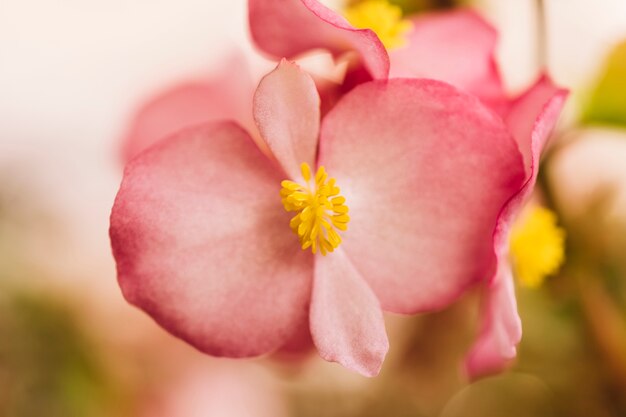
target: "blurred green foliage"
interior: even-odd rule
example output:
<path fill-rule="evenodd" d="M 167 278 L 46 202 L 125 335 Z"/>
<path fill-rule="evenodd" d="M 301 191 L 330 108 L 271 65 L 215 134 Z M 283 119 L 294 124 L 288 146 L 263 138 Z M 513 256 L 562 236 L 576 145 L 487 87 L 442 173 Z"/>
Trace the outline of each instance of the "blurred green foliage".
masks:
<path fill-rule="evenodd" d="M 591 94 L 590 98 L 583 111 L 582 120 L 585 123 L 604 123 L 626 126 L 626 40 L 615 47 L 607 59 L 603 71 L 597 84 Z"/>
<path fill-rule="evenodd" d="M 409 342 L 404 346 L 394 345 L 380 376 L 364 385 L 362 390 L 338 392 L 334 384 L 313 391 L 309 385 L 291 391 L 294 415 L 300 417 L 375 417 L 381 416 L 444 417 L 618 417 L 626 415 L 626 406 L 623 396 L 623 388 L 616 384 L 612 367 L 587 316 L 589 307 L 580 297 L 589 297 L 588 288 L 579 286 L 583 266 L 575 264 L 540 289 L 518 289 L 519 310 L 524 324 L 524 337 L 519 347 L 518 358 L 511 370 L 469 384 L 460 376 L 459 365 L 473 338 L 476 324 L 476 298 L 471 297 L 444 311 L 411 319 Z M 612 330 L 605 318 L 600 316 L 599 321 L 608 333 Z"/>
<path fill-rule="evenodd" d="M 8 291 L 4 287 L 0 304 L 0 415 L 7 417 L 96 417 L 109 415 L 113 390 L 93 345 L 82 332 L 72 311 L 62 303 L 54 302 L 51 297 L 24 292 Z"/>
<path fill-rule="evenodd" d="M 544 288 L 540 291 L 526 290 L 518 291 L 520 312 L 524 325 L 524 337 L 519 348 L 519 360 L 515 367 L 515 371 L 530 375 L 543 382 L 551 395 L 551 409 L 539 415 L 550 415 L 567 417 L 608 416 L 620 416 L 625 411 L 615 397 L 617 393 L 605 368 L 601 354 L 586 322 L 585 312 L 577 293 L 575 281 L 570 275 L 559 277 L 560 282 L 553 283 L 557 288 Z M 527 406 L 523 403 L 515 406 L 524 408 Z M 564 283 L 567 279 L 573 281 Z"/>

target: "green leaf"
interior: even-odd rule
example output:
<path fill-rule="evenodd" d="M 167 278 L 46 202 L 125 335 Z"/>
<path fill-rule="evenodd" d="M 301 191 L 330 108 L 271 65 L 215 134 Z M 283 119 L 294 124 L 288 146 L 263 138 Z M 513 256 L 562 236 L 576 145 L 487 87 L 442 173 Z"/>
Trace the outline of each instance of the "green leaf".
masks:
<path fill-rule="evenodd" d="M 584 110 L 582 119 L 584 123 L 600 123 L 607 124 L 626 125 L 626 40 L 615 48 L 608 57 L 603 73 Z"/>

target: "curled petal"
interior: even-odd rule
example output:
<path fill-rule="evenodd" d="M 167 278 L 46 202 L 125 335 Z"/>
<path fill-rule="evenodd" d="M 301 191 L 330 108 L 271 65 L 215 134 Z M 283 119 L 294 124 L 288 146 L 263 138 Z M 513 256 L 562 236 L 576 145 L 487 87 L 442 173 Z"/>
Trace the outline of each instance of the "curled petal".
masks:
<path fill-rule="evenodd" d="M 350 51 L 357 51 L 370 76 L 377 79 L 386 78 L 389 71 L 389 58 L 383 45 L 374 32 L 368 29 L 355 29 L 345 19 L 316 0 L 249 0 L 249 23 L 252 37 L 260 49 L 277 58 L 285 57 L 292 58 L 314 49 L 327 49 L 335 56 Z"/>
<path fill-rule="evenodd" d="M 533 191 L 536 181 L 542 152 L 557 122 L 569 91 L 558 87 L 544 74 L 535 84 L 519 97 L 511 102 L 505 116 L 505 123 L 513 136 L 523 157 L 526 180 L 504 208 L 499 218 L 497 230 L 494 236 L 494 241 L 497 252 L 501 252 L 508 244 L 508 234 L 512 223 Z"/>
<path fill-rule="evenodd" d="M 319 162 L 336 178 L 349 207 L 351 220 L 342 247 L 380 299 L 384 310 L 408 314 L 444 307 L 458 297 L 466 287 L 490 274 L 495 263 L 492 238 L 498 215 L 504 204 L 519 188 L 524 176 L 521 156 L 502 121 L 476 98 L 438 81 L 418 79 L 392 79 L 387 82 L 377 81 L 361 85 L 346 95 L 326 117 L 322 125 Z"/>
<path fill-rule="evenodd" d="M 512 133 L 524 158 L 526 180 L 502 211 L 494 237 L 494 245 L 498 258 L 498 267 L 495 274 L 487 283 L 487 290 L 482 317 L 482 329 L 466 360 L 466 369 L 471 378 L 502 370 L 516 356 L 516 347 L 521 338 L 521 323 L 517 311 L 512 271 L 506 256 L 511 225 L 533 190 L 538 174 L 540 156 L 557 121 L 567 96 L 567 91 L 555 86 L 548 77 L 543 76 L 524 94 L 512 102 L 504 120 Z"/>
<path fill-rule="evenodd" d="M 259 355 L 277 349 L 294 333 L 307 309 L 312 275 L 312 257 L 296 244 L 289 228 L 289 215 L 282 209 L 278 192 L 281 175 L 242 129 L 231 122 L 201 126 L 184 131 L 156 145 L 129 163 L 112 211 L 110 233 L 113 253 L 117 262 L 118 280 L 126 300 L 150 314 L 164 328 L 204 352 L 219 356 L 239 357 Z"/>
<path fill-rule="evenodd" d="M 505 122 L 514 137 L 523 156 L 528 181 L 522 194 L 525 198 L 533 190 L 538 171 L 541 154 L 557 122 L 568 95 L 568 91 L 555 85 L 548 76 L 542 75 L 537 82 L 518 98 L 512 101 L 505 117 Z"/>
<path fill-rule="evenodd" d="M 318 140 L 320 120 L 320 98 L 314 82 L 310 76 L 300 69 L 297 65 L 283 59 L 276 69 L 264 77 L 260 83 L 254 96 L 254 117 L 261 135 L 267 146 L 291 179 L 300 179 L 300 163 L 305 162 L 311 166 L 315 166 L 315 159 Z"/>
<path fill-rule="evenodd" d="M 340 363 L 347 368 L 358 372 L 366 376 L 378 375 L 389 346 L 380 304 L 375 295 L 340 248 L 328 256 L 317 256 L 315 260 L 315 272 L 310 317 L 313 340 L 322 357 L 327 360 Z"/>

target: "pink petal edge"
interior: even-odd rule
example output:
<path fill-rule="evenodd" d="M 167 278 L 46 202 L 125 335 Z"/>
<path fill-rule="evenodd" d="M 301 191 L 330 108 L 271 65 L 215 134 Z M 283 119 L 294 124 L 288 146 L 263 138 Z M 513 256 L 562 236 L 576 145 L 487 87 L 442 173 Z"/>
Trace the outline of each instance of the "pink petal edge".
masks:
<path fill-rule="evenodd" d="M 547 75 L 543 74 L 527 91 L 511 102 L 504 120 L 516 141 L 524 159 L 527 176 L 527 181 L 520 193 L 518 199 L 524 203 L 533 191 L 539 168 L 540 157 L 547 142 L 557 122 L 568 95 L 568 90 L 556 86 Z"/>

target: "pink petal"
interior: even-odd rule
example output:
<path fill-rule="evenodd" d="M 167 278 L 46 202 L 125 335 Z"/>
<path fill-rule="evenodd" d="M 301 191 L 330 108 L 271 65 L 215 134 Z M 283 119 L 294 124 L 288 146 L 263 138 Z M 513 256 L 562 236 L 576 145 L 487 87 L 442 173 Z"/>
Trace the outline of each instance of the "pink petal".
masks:
<path fill-rule="evenodd" d="M 296 362 L 307 358 L 310 354 L 314 352 L 314 346 L 309 325 L 309 315 L 308 309 L 303 315 L 301 321 L 297 327 L 296 331 L 289 338 L 272 356 L 282 362 Z"/>
<path fill-rule="evenodd" d="M 329 361 L 337 362 L 349 369 L 356 371 L 366 376 L 377 376 L 389 347 L 381 307 L 375 295 L 354 267 L 343 251 L 340 249 L 327 256 L 316 256 L 315 261 L 315 273 L 311 306 L 311 330 L 314 342 L 322 357 Z"/>
<path fill-rule="evenodd" d="M 441 82 L 421 79 L 394 79 L 387 82 L 372 82 L 361 85 L 345 96 L 327 116 L 322 125 L 319 162 L 337 182 L 347 200 L 351 219 L 342 247 L 380 299 L 384 310 L 402 313 L 414 313 L 443 307 L 450 303 L 470 284 L 487 276 L 494 263 L 492 237 L 497 217 L 506 200 L 519 188 L 524 176 L 521 156 L 501 120 L 475 98 Z"/>
<path fill-rule="evenodd" d="M 506 124 L 514 137 L 523 156 L 527 175 L 527 182 L 517 198 L 520 202 L 526 199 L 533 190 L 539 168 L 540 157 L 549 137 L 555 126 L 568 95 L 568 91 L 557 86 L 544 74 L 537 82 L 522 95 L 512 102 L 505 117 Z"/>
<path fill-rule="evenodd" d="M 127 300 L 147 312 L 164 328 L 206 353 L 221 356 L 240 357 L 257 355 L 277 349 L 294 333 L 308 305 L 312 275 L 312 256 L 298 247 L 289 228 L 289 214 L 283 210 L 278 193 L 282 176 L 242 129 L 231 122 L 201 126 L 187 130 L 158 144 L 129 163 L 112 211 L 110 232 L 113 251 L 117 264 L 119 283 Z"/>
<path fill-rule="evenodd" d="M 413 20 L 414 27 L 409 36 L 408 46 L 390 51 L 391 64 L 390 77 L 419 77 L 436 79 L 448 82 L 477 96 L 494 109 L 498 109 L 505 104 L 505 95 L 494 55 L 497 41 L 497 31 L 476 13 L 468 9 L 460 9 L 454 11 L 421 15 Z"/>
<path fill-rule="evenodd" d="M 255 128 L 252 120 L 251 103 L 253 87 L 244 59 L 236 56 L 226 61 L 223 68 L 210 79 L 184 82 L 161 92 L 146 103 L 139 109 L 122 141 L 122 156 L 125 163 L 137 154 L 165 137 L 170 135 L 183 128 L 207 122 L 225 119 L 235 120 L 247 128 Z"/>
<path fill-rule="evenodd" d="M 555 86 L 548 77 L 544 76 L 524 94 L 512 102 L 506 117 L 506 123 L 513 134 L 523 155 L 526 172 L 526 181 L 501 213 L 494 239 L 495 251 L 499 253 L 497 273 L 488 282 L 487 292 L 482 315 L 482 331 L 466 359 L 466 369 L 471 378 L 503 370 L 516 354 L 516 347 L 521 338 L 521 322 L 518 315 L 511 268 L 506 259 L 510 226 L 527 199 L 532 194 L 538 173 L 540 156 L 559 116 L 568 92 Z"/>
<path fill-rule="evenodd" d="M 516 356 L 516 347 L 522 336 L 521 323 L 517 310 L 513 278 L 510 266 L 506 260 L 506 255 L 502 255 L 500 259 L 498 271 L 494 278 L 488 285 L 482 311 L 483 318 L 481 332 L 466 359 L 465 366 L 467 374 L 473 379 L 485 375 L 499 372 L 505 369 Z"/>
<path fill-rule="evenodd" d="M 355 29 L 344 18 L 315 0 L 249 0 L 249 21 L 252 38 L 260 49 L 277 58 L 285 57 L 292 58 L 315 49 L 326 49 L 336 56 L 349 51 L 355 51 L 359 54 L 364 65 L 372 78 L 386 78 L 389 71 L 389 60 L 386 50 L 374 32 L 368 29 Z"/>
<path fill-rule="evenodd" d="M 271 151 L 283 168 L 289 177 L 295 179 L 300 177 L 300 164 L 306 161 L 312 168 L 315 164 L 315 157 L 318 139 L 320 119 L 320 98 L 313 79 L 295 64 L 283 59 L 276 69 L 264 77 L 260 83 L 254 96 L 254 117 L 262 137 Z"/>

